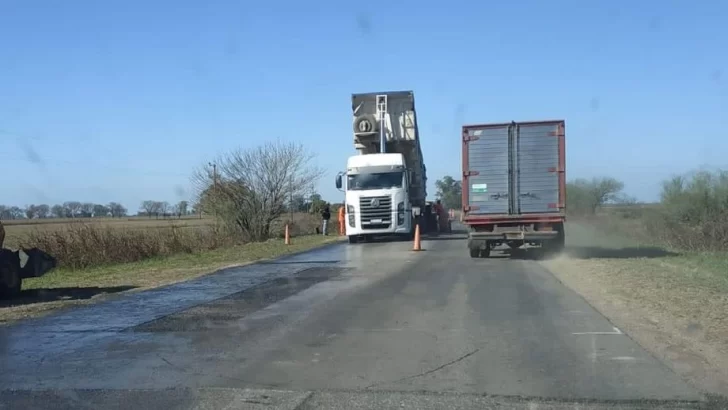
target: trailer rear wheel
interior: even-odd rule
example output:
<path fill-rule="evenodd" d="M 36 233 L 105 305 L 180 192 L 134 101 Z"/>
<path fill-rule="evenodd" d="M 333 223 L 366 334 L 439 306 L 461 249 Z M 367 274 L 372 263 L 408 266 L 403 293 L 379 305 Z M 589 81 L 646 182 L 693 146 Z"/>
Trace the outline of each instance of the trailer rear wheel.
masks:
<path fill-rule="evenodd" d="M 473 258 L 479 258 L 480 256 L 480 249 L 476 248 L 471 248 L 469 249 L 470 257 Z"/>
<path fill-rule="evenodd" d="M 480 249 L 479 257 L 482 258 L 488 258 L 490 255 L 491 248 L 490 244 L 486 244 L 486 246 L 484 249 Z"/>

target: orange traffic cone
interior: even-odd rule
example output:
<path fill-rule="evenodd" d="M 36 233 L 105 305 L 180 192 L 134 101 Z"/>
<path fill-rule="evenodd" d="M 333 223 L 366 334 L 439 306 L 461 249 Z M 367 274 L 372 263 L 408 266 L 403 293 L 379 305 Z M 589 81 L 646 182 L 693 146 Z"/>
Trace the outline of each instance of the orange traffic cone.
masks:
<path fill-rule="evenodd" d="M 416 224 L 414 240 L 414 244 L 413 251 L 421 251 L 421 243 L 420 232 L 420 228 L 419 224 Z"/>
<path fill-rule="evenodd" d="M 285 243 L 286 245 L 290 245 L 290 237 L 289 226 L 287 223 L 285 226 Z"/>

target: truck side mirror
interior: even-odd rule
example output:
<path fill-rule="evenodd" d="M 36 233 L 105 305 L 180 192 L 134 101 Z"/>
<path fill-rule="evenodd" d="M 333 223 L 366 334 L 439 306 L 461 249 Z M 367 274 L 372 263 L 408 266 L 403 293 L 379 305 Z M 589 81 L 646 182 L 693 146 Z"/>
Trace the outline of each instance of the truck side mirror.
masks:
<path fill-rule="evenodd" d="M 335 182 L 337 190 L 342 188 L 342 175 L 340 174 L 339 173 L 336 177 Z"/>

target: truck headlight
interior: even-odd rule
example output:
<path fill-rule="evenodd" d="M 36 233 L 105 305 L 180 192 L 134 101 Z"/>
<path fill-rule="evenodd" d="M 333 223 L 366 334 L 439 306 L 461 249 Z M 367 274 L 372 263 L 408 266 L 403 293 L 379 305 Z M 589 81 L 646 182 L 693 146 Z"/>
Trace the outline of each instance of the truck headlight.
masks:
<path fill-rule="evenodd" d="M 405 203 L 403 202 L 399 202 L 397 208 L 397 225 L 403 225 L 405 220 L 404 217 Z"/>
<path fill-rule="evenodd" d="M 355 227 L 355 209 L 353 205 L 347 205 L 348 223 L 351 228 Z"/>

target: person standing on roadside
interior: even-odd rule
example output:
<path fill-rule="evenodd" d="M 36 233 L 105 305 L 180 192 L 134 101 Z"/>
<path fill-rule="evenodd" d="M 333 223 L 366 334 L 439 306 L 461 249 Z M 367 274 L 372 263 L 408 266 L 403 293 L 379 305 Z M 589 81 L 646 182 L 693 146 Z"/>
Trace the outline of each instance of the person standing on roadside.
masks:
<path fill-rule="evenodd" d="M 329 222 L 331 215 L 330 208 L 328 204 L 326 204 L 321 214 L 323 221 L 323 227 L 322 232 L 323 230 L 323 235 L 327 235 L 328 222 Z"/>
<path fill-rule="evenodd" d="M 338 210 L 338 217 L 339 231 L 339 235 L 345 235 L 345 203 L 342 203 Z"/>

